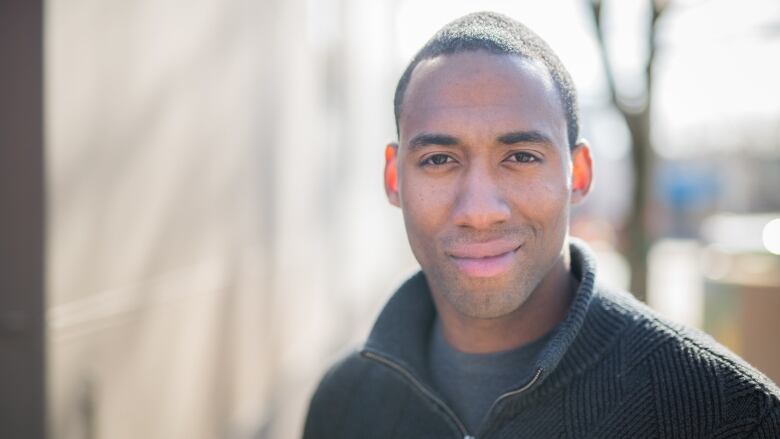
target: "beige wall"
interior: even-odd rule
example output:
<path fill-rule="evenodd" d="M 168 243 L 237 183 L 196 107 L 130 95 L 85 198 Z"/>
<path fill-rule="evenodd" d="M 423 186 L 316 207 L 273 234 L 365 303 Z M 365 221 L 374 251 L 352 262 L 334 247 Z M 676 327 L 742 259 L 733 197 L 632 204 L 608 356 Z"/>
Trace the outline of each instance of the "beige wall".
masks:
<path fill-rule="evenodd" d="M 49 387 L 50 432 L 53 438 L 193 438 L 296 437 L 314 380 L 348 340 L 360 339 L 401 272 L 414 268 L 403 237 L 400 215 L 385 204 L 381 187 L 382 145 L 392 138 L 391 88 L 397 74 L 388 37 L 367 42 L 349 38 L 351 33 L 391 26 L 387 2 L 271 0 L 173 0 L 139 1 L 53 0 L 46 4 L 46 50 L 48 219 Z"/>

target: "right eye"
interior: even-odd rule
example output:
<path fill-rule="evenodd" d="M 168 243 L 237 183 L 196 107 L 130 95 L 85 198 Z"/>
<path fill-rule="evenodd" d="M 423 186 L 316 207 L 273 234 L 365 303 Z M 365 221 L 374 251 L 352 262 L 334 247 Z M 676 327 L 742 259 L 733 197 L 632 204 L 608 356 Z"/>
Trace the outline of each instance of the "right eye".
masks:
<path fill-rule="evenodd" d="M 455 162 L 453 158 L 445 154 L 434 154 L 425 158 L 421 163 L 422 166 L 440 166 L 444 165 L 448 163 Z"/>

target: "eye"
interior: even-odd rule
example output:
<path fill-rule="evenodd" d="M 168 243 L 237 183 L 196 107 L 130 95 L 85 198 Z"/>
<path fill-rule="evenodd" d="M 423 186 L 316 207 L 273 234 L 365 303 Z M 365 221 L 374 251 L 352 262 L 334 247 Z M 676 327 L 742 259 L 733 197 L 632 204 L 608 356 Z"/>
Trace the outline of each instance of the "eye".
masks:
<path fill-rule="evenodd" d="M 508 160 L 513 162 L 526 163 L 538 162 L 540 159 L 534 155 L 524 151 L 516 152 L 509 156 Z"/>
<path fill-rule="evenodd" d="M 425 158 L 421 163 L 422 166 L 441 166 L 450 163 L 454 162 L 453 158 L 445 154 L 434 154 Z"/>

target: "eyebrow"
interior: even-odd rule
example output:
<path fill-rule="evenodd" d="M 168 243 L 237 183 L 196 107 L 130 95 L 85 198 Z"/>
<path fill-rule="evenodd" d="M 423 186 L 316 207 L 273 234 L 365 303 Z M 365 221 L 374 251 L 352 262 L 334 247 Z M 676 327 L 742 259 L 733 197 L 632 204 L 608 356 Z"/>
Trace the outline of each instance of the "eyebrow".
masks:
<path fill-rule="evenodd" d="M 507 145 L 522 143 L 551 144 L 554 142 L 546 135 L 538 131 L 533 130 L 531 131 L 519 131 L 507 133 L 500 136 L 496 139 L 500 142 Z"/>
<path fill-rule="evenodd" d="M 436 145 L 449 146 L 456 145 L 459 141 L 453 136 L 444 134 L 426 133 L 421 133 L 414 136 L 408 143 L 409 148 L 412 150 L 418 149 L 424 146 L 431 145 Z"/>
<path fill-rule="evenodd" d="M 535 130 L 529 131 L 515 131 L 503 134 L 497 137 L 497 141 L 506 145 L 522 143 L 549 144 L 554 143 L 547 135 Z M 455 137 L 447 134 L 431 133 L 421 133 L 414 136 L 408 143 L 408 147 L 412 150 L 418 149 L 430 145 L 451 146 L 459 144 L 459 140 Z"/>

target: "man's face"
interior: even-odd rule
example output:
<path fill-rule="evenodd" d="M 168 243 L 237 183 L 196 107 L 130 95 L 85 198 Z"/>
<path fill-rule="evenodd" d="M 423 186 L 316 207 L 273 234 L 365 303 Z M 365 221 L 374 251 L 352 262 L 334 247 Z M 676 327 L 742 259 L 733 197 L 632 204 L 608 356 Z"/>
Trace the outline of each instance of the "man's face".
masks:
<path fill-rule="evenodd" d="M 443 56 L 421 62 L 415 69 L 405 95 L 399 122 L 400 144 L 387 149 L 386 186 L 390 201 L 402 209 L 411 248 L 427 277 L 433 293 L 446 300 L 461 315 L 476 318 L 498 318 L 519 308 L 561 259 L 568 230 L 570 204 L 583 196 L 590 182 L 590 159 L 587 155 L 587 181 L 582 191 L 577 190 L 583 183 L 572 184 L 572 161 L 567 142 L 566 120 L 558 93 L 548 71 L 539 63 L 515 56 L 476 51 Z M 575 154 L 589 154 L 584 144 L 575 149 Z"/>

